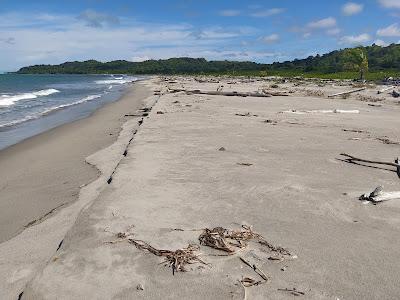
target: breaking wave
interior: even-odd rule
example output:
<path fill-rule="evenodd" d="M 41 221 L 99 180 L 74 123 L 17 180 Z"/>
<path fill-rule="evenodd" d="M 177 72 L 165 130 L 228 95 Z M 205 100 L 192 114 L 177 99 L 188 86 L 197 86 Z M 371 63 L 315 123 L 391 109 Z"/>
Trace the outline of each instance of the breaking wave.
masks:
<path fill-rule="evenodd" d="M 47 89 L 45 90 L 40 90 L 35 92 L 25 93 L 16 94 L 12 95 L 4 94 L 0 95 L 0 107 L 7 107 L 12 105 L 21 100 L 34 99 L 40 97 L 47 96 L 56 93 L 60 92 L 59 90 L 55 89 Z"/>
<path fill-rule="evenodd" d="M 43 111 L 40 112 L 32 115 L 29 115 L 23 118 L 15 120 L 14 121 L 2 124 L 0 122 L 0 129 L 17 125 L 28 121 L 37 119 L 45 115 L 47 115 L 55 111 L 69 107 L 84 103 L 101 97 L 103 95 L 90 95 L 88 96 L 83 98 L 77 101 L 70 103 L 60 105 L 48 108 Z"/>

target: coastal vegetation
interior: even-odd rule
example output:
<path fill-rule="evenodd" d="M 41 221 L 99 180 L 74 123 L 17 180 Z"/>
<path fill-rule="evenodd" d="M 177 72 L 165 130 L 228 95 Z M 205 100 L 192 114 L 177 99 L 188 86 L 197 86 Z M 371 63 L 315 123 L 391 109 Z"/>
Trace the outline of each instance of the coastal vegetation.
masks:
<path fill-rule="evenodd" d="M 359 79 L 378 80 L 387 77 L 400 77 L 400 44 L 394 44 L 384 47 L 373 44 L 372 46 L 351 48 L 333 51 L 323 55 L 310 56 L 304 59 L 296 59 L 292 61 L 278 62 L 267 64 L 252 62 L 226 61 L 208 61 L 203 58 L 190 58 L 186 57 L 161 60 L 149 60 L 141 62 L 132 62 L 124 60 L 119 60 L 108 62 L 100 62 L 95 60 L 68 62 L 57 65 L 36 65 L 22 68 L 16 73 L 25 74 L 163 74 L 167 75 L 178 74 L 197 74 L 230 75 L 269 76 L 273 75 L 290 77 L 295 76 L 343 79 Z"/>

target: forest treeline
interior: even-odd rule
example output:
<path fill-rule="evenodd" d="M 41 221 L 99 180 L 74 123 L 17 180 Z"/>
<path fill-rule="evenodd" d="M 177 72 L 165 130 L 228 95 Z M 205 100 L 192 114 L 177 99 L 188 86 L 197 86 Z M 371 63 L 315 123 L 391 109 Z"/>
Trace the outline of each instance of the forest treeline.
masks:
<path fill-rule="evenodd" d="M 132 62 L 124 60 L 120 60 L 108 62 L 100 62 L 95 60 L 67 62 L 57 65 L 36 65 L 21 68 L 17 73 L 26 74 L 167 74 L 219 74 L 242 75 L 273 75 L 277 74 L 298 75 L 309 75 L 340 74 L 357 74 L 357 70 L 352 70 L 352 64 L 349 64 L 349 49 L 338 50 L 322 55 L 310 56 L 304 59 L 296 59 L 292 61 L 278 62 L 270 64 L 264 64 L 252 62 L 227 61 L 208 61 L 203 58 L 188 58 L 186 57 L 161 60 L 149 60 L 141 62 Z M 382 75 L 396 73 L 400 73 L 400 45 L 394 44 L 384 47 L 379 46 L 375 45 L 364 47 L 357 47 L 357 49 L 361 49 L 367 56 L 370 73 L 378 73 Z"/>

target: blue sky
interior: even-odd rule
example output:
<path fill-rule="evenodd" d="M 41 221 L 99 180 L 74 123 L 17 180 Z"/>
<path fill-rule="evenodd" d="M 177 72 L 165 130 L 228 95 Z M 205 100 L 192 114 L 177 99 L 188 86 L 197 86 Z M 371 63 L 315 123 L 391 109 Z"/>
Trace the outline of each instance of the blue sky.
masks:
<path fill-rule="evenodd" d="M 375 43 L 382 46 L 400 41 L 400 0 L 329 1 L 315 0 L 251 0 L 142 0 L 138 1 L 118 0 L 83 0 L 79 1 L 33 0 L 0 0 L 0 70 L 15 70 L 22 66 L 46 63 L 61 63 L 65 61 L 93 59 L 104 61 L 123 59 L 134 61 L 184 56 L 223 60 L 248 60 L 267 63 L 305 57 L 341 48 Z"/>

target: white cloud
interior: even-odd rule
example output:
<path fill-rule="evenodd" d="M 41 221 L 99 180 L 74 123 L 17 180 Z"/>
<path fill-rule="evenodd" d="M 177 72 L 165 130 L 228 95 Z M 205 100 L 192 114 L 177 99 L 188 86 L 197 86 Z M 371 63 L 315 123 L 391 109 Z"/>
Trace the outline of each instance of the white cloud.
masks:
<path fill-rule="evenodd" d="M 279 36 L 278 34 L 270 34 L 272 35 L 265 36 L 260 38 L 260 40 L 264 42 L 265 43 L 270 44 L 278 42 L 280 37 Z"/>
<path fill-rule="evenodd" d="M 378 1 L 383 7 L 388 8 L 400 8 L 400 0 L 378 0 Z"/>
<path fill-rule="evenodd" d="M 378 39 L 374 41 L 374 44 L 378 46 L 384 47 L 389 46 L 387 45 L 389 44 L 384 41 L 380 39 Z"/>
<path fill-rule="evenodd" d="M 189 34 L 197 40 L 206 39 L 227 39 L 237 37 L 244 35 L 250 35 L 253 33 L 253 29 L 245 27 L 232 29 L 223 29 L 225 28 L 214 26 L 216 27 L 211 27 L 199 30 L 194 30 Z"/>
<path fill-rule="evenodd" d="M 342 6 L 342 12 L 345 16 L 349 16 L 354 15 L 359 13 L 363 10 L 364 6 L 363 4 L 360 4 L 352 2 L 349 2 Z"/>
<path fill-rule="evenodd" d="M 307 38 L 311 36 L 312 33 L 316 31 L 319 32 L 323 32 L 328 35 L 336 35 L 340 33 L 340 29 L 337 27 L 337 23 L 336 19 L 332 17 L 328 17 L 328 18 L 321 19 L 310 22 L 304 26 L 301 27 L 297 26 L 292 28 L 292 31 L 302 33 L 303 37 L 303 38 Z"/>
<path fill-rule="evenodd" d="M 5 43 L 11 45 L 15 44 L 15 38 L 11 37 L 7 37 L 9 38 L 0 38 L 0 42 Z"/>
<path fill-rule="evenodd" d="M 343 36 L 340 40 L 339 42 L 342 44 L 346 44 L 357 45 L 365 43 L 371 40 L 371 36 L 369 34 L 365 33 L 355 36 Z"/>
<path fill-rule="evenodd" d="M 220 15 L 226 17 L 230 17 L 239 16 L 241 12 L 238 10 L 228 9 L 230 10 L 224 10 L 220 11 Z"/>
<path fill-rule="evenodd" d="M 197 47 L 178 47 L 176 48 L 164 48 L 157 50 L 153 49 L 149 49 L 139 50 L 140 54 L 139 58 L 140 57 L 147 57 L 151 58 L 164 59 L 174 57 L 192 57 L 194 58 L 203 57 L 207 58 L 211 60 L 226 60 L 224 59 L 243 61 L 263 61 L 267 59 L 273 61 L 282 57 L 281 53 L 270 52 L 264 51 L 252 51 L 230 50 L 205 49 Z"/>
<path fill-rule="evenodd" d="M 137 62 L 141 62 L 146 61 L 151 59 L 151 57 L 147 56 L 133 56 L 130 60 L 130 61 Z"/>
<path fill-rule="evenodd" d="M 115 16 L 110 15 L 97 12 L 93 10 L 87 10 L 83 12 L 76 18 L 79 20 L 83 21 L 87 26 L 100 28 L 106 25 L 118 25 L 120 22 L 119 18 Z M 49 18 L 49 15 L 46 15 L 47 19 Z M 53 20 L 51 15 L 49 19 Z"/>
<path fill-rule="evenodd" d="M 336 27 L 337 23 L 335 18 L 331 17 L 327 17 L 329 18 L 320 19 L 320 20 L 313 21 L 307 24 L 307 26 L 308 28 L 313 30 L 324 29 L 335 27 Z"/>
<path fill-rule="evenodd" d="M 340 29 L 336 27 L 337 28 L 328 29 L 326 32 L 326 34 L 333 36 L 338 35 L 341 31 Z"/>
<path fill-rule="evenodd" d="M 250 14 L 250 16 L 255 17 L 261 18 L 263 17 L 267 17 L 283 13 L 286 10 L 282 8 L 271 8 L 273 9 L 261 10 Z"/>
<path fill-rule="evenodd" d="M 245 55 L 241 51 L 241 45 L 236 41 L 253 37 L 260 33 L 252 27 L 205 27 L 198 31 L 190 24 L 163 24 L 138 22 L 120 17 L 120 25 L 107 26 L 107 23 L 101 27 L 91 26 L 71 15 L 48 15 L 39 19 L 37 15 L 27 14 L 16 14 L 10 15 L 0 14 L 0 66 L 6 70 L 14 70 L 19 67 L 34 64 L 52 64 L 67 61 L 93 59 L 104 61 L 120 59 L 132 59 L 138 61 L 149 58 L 165 58 L 181 56 L 199 57 L 203 56 L 210 59 L 225 59 L 226 54 L 236 55 L 237 59 L 244 59 Z M 263 56 L 255 52 L 248 52 L 247 60 L 264 59 L 267 55 Z M 228 49 L 232 51 L 221 52 L 215 51 L 215 49 Z"/>
<path fill-rule="evenodd" d="M 384 28 L 377 30 L 377 35 L 383 37 L 400 37 L 400 29 L 397 23 L 395 23 L 391 25 L 385 28 Z"/>

